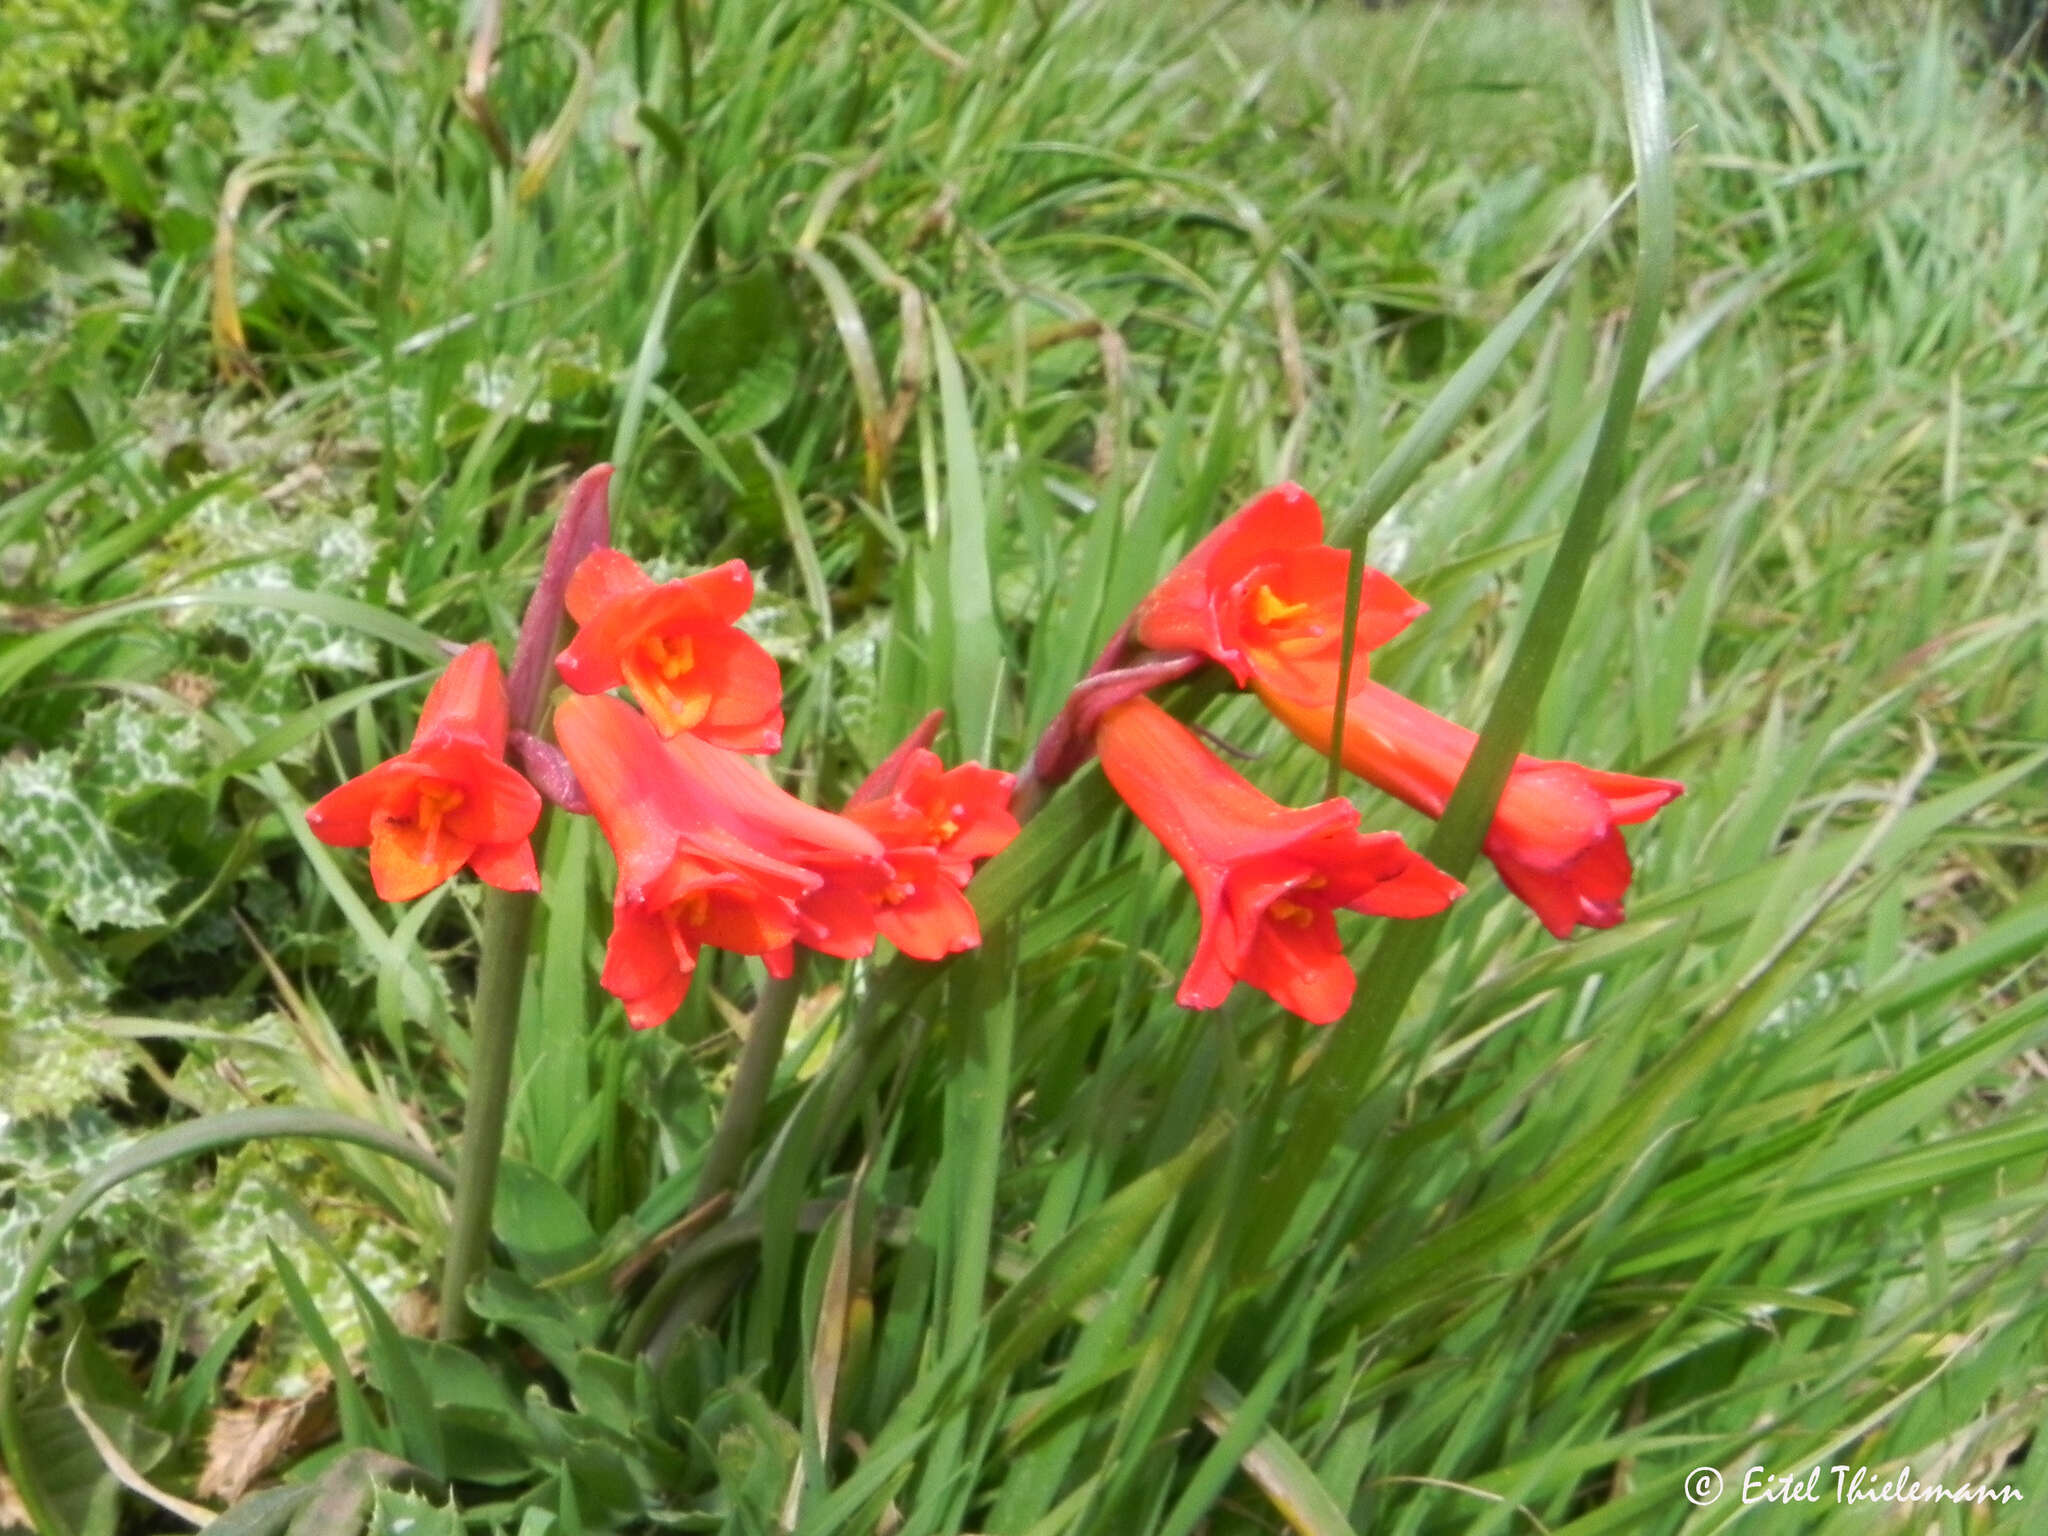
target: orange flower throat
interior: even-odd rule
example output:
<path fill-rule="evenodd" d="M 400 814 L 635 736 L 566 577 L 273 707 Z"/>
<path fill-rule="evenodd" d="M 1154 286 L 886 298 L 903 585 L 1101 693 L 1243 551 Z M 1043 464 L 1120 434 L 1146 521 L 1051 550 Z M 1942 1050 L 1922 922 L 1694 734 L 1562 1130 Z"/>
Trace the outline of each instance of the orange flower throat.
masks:
<path fill-rule="evenodd" d="M 708 713 L 712 700 L 710 691 L 702 686 L 677 686 L 696 669 L 695 647 L 688 635 L 668 639 L 650 634 L 634 646 L 621 668 L 632 690 L 664 736 L 694 729 Z"/>
<path fill-rule="evenodd" d="M 1304 617 L 1312 614 L 1314 605 L 1305 601 L 1288 601 L 1266 584 L 1262 584 L 1254 590 L 1251 602 L 1251 615 L 1256 624 L 1272 633 L 1265 642 L 1273 654 L 1285 657 L 1299 656 L 1324 649 L 1327 642 L 1326 625 Z"/>
<path fill-rule="evenodd" d="M 413 821 L 424 838 L 424 858 L 430 863 L 438 858 L 441 829 L 444 818 L 464 804 L 465 794 L 457 787 L 444 783 L 429 783 L 421 787 Z"/>
<path fill-rule="evenodd" d="M 1253 595 L 1253 614 L 1258 623 L 1269 627 L 1291 621 L 1309 611 L 1309 604 L 1302 602 L 1289 602 L 1277 595 L 1269 585 L 1261 584 Z"/>

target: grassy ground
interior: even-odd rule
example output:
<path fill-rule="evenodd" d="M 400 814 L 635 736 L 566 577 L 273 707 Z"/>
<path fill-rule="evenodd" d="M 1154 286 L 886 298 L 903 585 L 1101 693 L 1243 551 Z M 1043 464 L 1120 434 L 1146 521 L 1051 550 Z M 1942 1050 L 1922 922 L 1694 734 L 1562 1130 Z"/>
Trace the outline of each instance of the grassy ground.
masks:
<path fill-rule="evenodd" d="M 1738 1516 L 1742 1472 L 1850 1465 L 2048 1493 L 2044 1411 L 2043 786 L 2048 539 L 2038 510 L 2048 382 L 2039 116 L 1958 19 L 1846 5 L 1688 12 L 1666 38 L 1680 223 L 1677 276 L 1620 493 L 1532 749 L 1686 780 L 1688 795 L 1633 836 L 1639 878 L 1626 927 L 1559 946 L 1481 869 L 1303 1213 L 1266 1258 L 1244 1240 L 1300 1101 L 1273 1086 L 1302 1037 L 1254 999 L 1196 1016 L 1171 1002 L 1194 924 L 1172 865 L 1086 781 L 1057 802 L 1013 931 L 906 1003 L 887 967 L 813 967 L 730 1238 L 661 1308 L 605 1282 L 688 1208 L 759 974 L 732 962 L 662 1032 L 634 1037 L 594 982 L 610 878 L 587 827 L 559 830 L 526 1008 L 487 1345 L 415 1345 L 447 1223 L 433 1182 L 358 1148 L 264 1140 L 123 1182 L 72 1231 L 38 1306 L 28 1423 L 76 1530 L 150 1529 L 66 1404 L 85 1407 L 138 1480 L 216 1508 L 270 1479 L 331 1477 L 344 1444 L 439 1466 L 473 1528 L 1003 1532 L 1714 1530 Z M 951 710 L 950 750 L 1014 765 L 1108 633 L 1184 544 L 1255 488 L 1293 476 L 1343 515 L 1462 364 L 1629 179 L 1607 20 L 1572 6 L 775 5 L 514 8 L 486 95 L 463 99 L 466 17 L 436 4 L 115 10 L 49 0 L 3 59 L 0 289 L 0 1254 L 16 1254 L 77 1180 L 157 1126 L 256 1102 L 345 1111 L 445 1153 L 463 1100 L 478 913 L 466 888 L 383 910 L 355 860 L 305 835 L 304 804 L 403 739 L 440 637 L 509 639 L 567 477 L 613 459 L 618 542 L 660 568 L 745 556 L 788 684 L 792 782 L 831 804 L 930 706 Z M 1375 675 L 1476 726 L 1493 696 L 1586 464 L 1631 280 L 1627 218 L 1603 239 L 1372 533 L 1372 555 L 1433 605 Z M 2012 1511 L 1818 1505 L 1759 1513 L 1783 1530 L 2025 1530 Z M 1233 700 L 1204 715 L 1277 794 L 1312 798 L 1322 768 Z M 377 1497 L 378 1530 L 457 1529 L 446 1486 Z M 1695 1511 L 1680 1482 L 1718 1467 L 1732 1492 Z M 1409 812 L 1361 793 L 1373 823 L 1423 832 Z"/>

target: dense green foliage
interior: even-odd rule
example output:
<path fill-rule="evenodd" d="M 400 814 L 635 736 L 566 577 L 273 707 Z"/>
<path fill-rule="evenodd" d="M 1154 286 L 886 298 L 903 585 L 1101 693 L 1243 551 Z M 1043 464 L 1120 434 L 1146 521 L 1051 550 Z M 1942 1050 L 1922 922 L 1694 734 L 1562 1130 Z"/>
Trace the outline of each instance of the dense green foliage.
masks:
<path fill-rule="evenodd" d="M 1172 864 L 1084 777 L 979 886 L 990 943 L 918 991 L 897 966 L 813 964 L 738 1201 L 677 1250 L 761 975 L 728 956 L 666 1029 L 636 1037 L 595 983 L 610 872 L 588 825 L 557 828 L 524 1019 L 486 1342 L 468 1351 L 415 1338 L 448 1221 L 432 1175 L 330 1140 L 250 1140 L 119 1183 L 64 1238 L 28 1352 L 28 1423 L 79 1531 L 144 1528 L 66 1399 L 157 1489 L 219 1508 L 260 1482 L 345 1505 L 391 1453 L 433 1473 L 374 1499 L 377 1530 L 613 1530 L 1028 1532 L 1673 1530 L 1719 1526 L 1680 1494 L 1689 1469 L 1859 1464 L 2048 1492 L 2048 1457 L 2023 1457 L 2048 1403 L 2043 978 L 2048 548 L 2037 505 L 2048 408 L 2047 177 L 2032 98 L 1948 21 L 1851 4 L 1671 18 L 1679 263 L 1620 492 L 1531 749 L 1686 780 L 1689 794 L 1641 830 L 1630 923 L 1560 946 L 1480 868 L 1314 1195 L 1269 1256 L 1242 1241 L 1320 1044 L 1253 995 L 1205 1016 L 1172 1004 L 1194 923 Z M 950 710 L 949 752 L 1015 766 L 1101 643 L 1177 552 L 1256 487 L 1295 477 L 1340 518 L 1474 348 L 1604 215 L 1631 175 L 1606 18 L 1563 5 L 1169 7 L 963 0 L 513 7 L 486 96 L 465 98 L 466 9 L 429 3 L 105 6 L 31 0 L 0 73 L 0 1285 L 76 1182 L 159 1126 L 258 1104 L 344 1113 L 446 1154 L 461 1112 L 479 915 L 472 885 L 385 910 L 359 867 L 305 832 L 305 803 L 403 740 L 441 638 L 509 640 L 567 478 L 613 459 L 617 542 L 660 571 L 743 555 L 760 575 L 759 632 L 785 666 L 792 786 L 830 805 L 931 706 Z M 1371 555 L 1433 605 L 1375 674 L 1475 726 L 1492 699 L 1589 458 L 1632 275 L 1624 213 L 1372 533 Z M 1241 701 L 1187 700 L 1282 798 L 1313 799 L 1324 769 Z M 1879 1529 L 1872 1509 L 1768 1510 L 1787 1529 Z M 1369 825 L 1427 828 L 1364 791 Z"/>

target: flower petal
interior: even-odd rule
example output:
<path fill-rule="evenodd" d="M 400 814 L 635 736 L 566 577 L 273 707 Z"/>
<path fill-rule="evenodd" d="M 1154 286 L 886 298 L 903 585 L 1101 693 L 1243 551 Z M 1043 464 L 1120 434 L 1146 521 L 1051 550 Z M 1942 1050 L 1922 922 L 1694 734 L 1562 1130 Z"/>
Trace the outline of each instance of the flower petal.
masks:
<path fill-rule="evenodd" d="M 1344 954 L 1331 915 L 1324 909 L 1302 924 L 1268 918 L 1262 923 L 1258 941 L 1249 946 L 1241 979 L 1312 1024 L 1328 1024 L 1337 1021 L 1350 1006 L 1358 982 Z"/>
<path fill-rule="evenodd" d="M 572 574 L 565 595 L 565 605 L 570 616 L 581 626 L 590 623 L 604 606 L 652 589 L 656 584 L 630 556 L 615 548 L 603 547 L 594 550 L 583 559 Z"/>
<path fill-rule="evenodd" d="M 1683 791 L 1681 784 L 1522 755 L 1511 771 L 1482 848 L 1512 893 L 1530 907 L 1554 936 L 1568 938 L 1576 925 L 1604 928 L 1620 923 L 1632 866 L 1618 826 L 1642 822 Z M 1440 817 L 1477 742 L 1476 734 L 1377 684 L 1369 683 L 1354 695 L 1348 708 L 1341 756 L 1348 769 L 1428 815 Z M 1328 751 L 1334 702 L 1307 703 L 1261 685 L 1261 699 L 1290 730 L 1318 751 Z"/>
<path fill-rule="evenodd" d="M 978 917 L 965 894 L 934 864 L 909 883 L 909 890 L 897 902 L 878 907 L 875 918 L 880 932 L 908 956 L 921 961 L 936 961 L 980 945 Z"/>
<path fill-rule="evenodd" d="M 469 868 L 485 883 L 509 892 L 537 892 L 540 888 L 540 879 L 530 844 L 523 838 L 516 841 L 477 846 L 469 860 Z"/>
<path fill-rule="evenodd" d="M 1201 652 L 1229 667 L 1241 686 L 1249 678 L 1249 664 L 1222 628 L 1223 596 L 1255 559 L 1274 550 L 1320 544 L 1322 533 L 1322 515 L 1312 496 L 1299 486 L 1288 482 L 1261 493 L 1195 545 L 1142 602 L 1134 618 L 1133 635 L 1141 644 L 1160 651 L 1189 650 Z"/>
<path fill-rule="evenodd" d="M 600 984 L 623 1002 L 632 1028 L 647 1029 L 662 1023 L 679 1008 L 686 995 L 696 962 L 696 948 L 680 943 L 668 923 L 636 901 L 628 899 L 615 903 L 613 929 L 607 946 Z"/>
<path fill-rule="evenodd" d="M 413 759 L 402 755 L 378 764 L 332 790 L 307 810 L 306 819 L 316 837 L 333 847 L 368 847 L 371 841 L 374 817 L 395 807 L 409 808 L 424 772 Z"/>
<path fill-rule="evenodd" d="M 408 822 L 381 815 L 375 819 L 371 830 L 369 863 L 374 887 L 380 899 L 392 902 L 409 901 L 437 887 L 469 860 L 475 846 L 443 829 L 432 834 Z"/>
<path fill-rule="evenodd" d="M 503 757 L 508 731 L 508 702 L 502 673 L 493 645 L 479 641 L 459 654 L 433 686 L 424 705 L 412 741 L 414 748 L 443 743 L 464 743 L 494 757 Z"/>
<path fill-rule="evenodd" d="M 781 707 L 782 686 L 778 664 L 759 643 L 736 629 L 706 632 L 698 647 L 698 684 L 710 694 L 709 708 L 693 733 L 718 746 L 736 752 L 771 753 L 780 748 L 784 719 Z"/>

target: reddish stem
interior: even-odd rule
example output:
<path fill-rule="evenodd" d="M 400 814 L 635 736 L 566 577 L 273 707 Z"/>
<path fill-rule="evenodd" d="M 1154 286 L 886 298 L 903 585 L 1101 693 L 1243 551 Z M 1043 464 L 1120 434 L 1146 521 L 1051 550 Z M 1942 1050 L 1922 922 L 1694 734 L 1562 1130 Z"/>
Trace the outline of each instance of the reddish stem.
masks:
<path fill-rule="evenodd" d="M 614 471 L 610 464 L 601 464 L 586 471 L 571 488 L 552 535 L 542 571 L 524 615 L 508 681 L 509 718 L 516 729 L 531 731 L 539 725 L 565 612 L 566 589 L 577 566 L 590 552 L 609 543 L 608 485 Z"/>
<path fill-rule="evenodd" d="M 566 811 L 581 815 L 591 814 L 590 805 L 566 756 L 553 744 L 528 731 L 516 729 L 509 733 L 508 747 L 520 770 L 546 800 Z"/>
<path fill-rule="evenodd" d="M 1064 783 L 1093 757 L 1095 727 L 1102 713 L 1113 705 L 1191 674 L 1205 664 L 1206 658 L 1198 652 L 1142 653 L 1130 665 L 1104 670 L 1102 663 L 1116 658 L 1124 647 L 1122 631 L 1090 673 L 1075 688 L 1034 749 L 1018 785 L 1017 798 L 1032 810 L 1046 793 Z"/>

